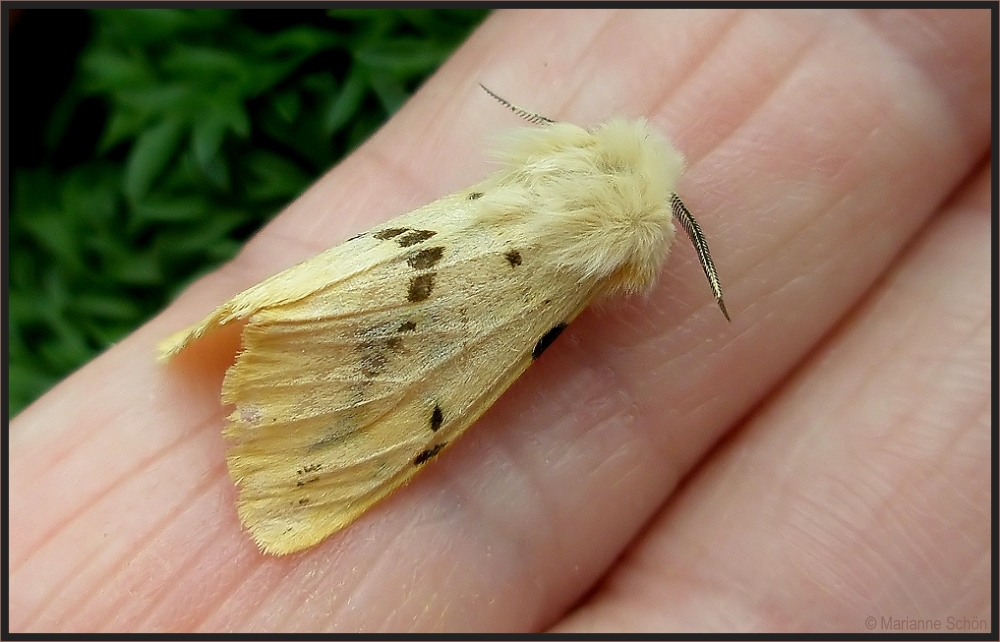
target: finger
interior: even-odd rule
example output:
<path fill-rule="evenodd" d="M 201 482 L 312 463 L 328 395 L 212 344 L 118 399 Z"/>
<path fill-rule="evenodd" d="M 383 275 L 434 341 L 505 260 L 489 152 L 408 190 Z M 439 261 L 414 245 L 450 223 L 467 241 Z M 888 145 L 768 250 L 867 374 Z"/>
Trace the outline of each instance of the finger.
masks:
<path fill-rule="evenodd" d="M 966 632 L 988 632 L 991 610 L 990 331 L 990 169 L 985 167 L 906 252 L 900 263 L 845 322 L 773 396 L 663 512 L 591 598 L 561 625 L 560 630 L 811 631 L 902 631 L 916 626 Z"/>

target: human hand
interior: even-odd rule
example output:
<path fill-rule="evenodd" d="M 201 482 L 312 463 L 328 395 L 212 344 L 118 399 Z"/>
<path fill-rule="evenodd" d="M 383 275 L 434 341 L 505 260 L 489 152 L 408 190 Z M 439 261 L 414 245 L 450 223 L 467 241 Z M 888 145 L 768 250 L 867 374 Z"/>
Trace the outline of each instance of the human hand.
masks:
<path fill-rule="evenodd" d="M 682 12 L 666 11 L 514 11 L 495 14 L 384 129 L 290 206 L 229 264 L 196 284 L 170 308 L 54 389 L 10 423 L 10 630 L 434 630 L 885 631 L 885 618 L 989 621 L 990 605 L 990 25 L 988 11 Z M 236 492 L 225 470 L 219 386 L 237 344 L 234 332 L 201 342 L 176 369 L 155 363 L 155 344 L 242 289 L 381 221 L 472 183 L 490 171 L 484 153 L 490 133 L 520 124 L 478 89 L 479 80 L 522 107 L 586 126 L 617 116 L 646 116 L 686 154 L 690 166 L 679 190 L 712 244 L 733 322 L 727 325 L 712 300 L 692 249 L 679 237 L 653 294 L 588 310 L 463 438 L 401 490 L 345 530 L 306 552 L 286 557 L 263 556 L 239 526 L 233 506 Z"/>

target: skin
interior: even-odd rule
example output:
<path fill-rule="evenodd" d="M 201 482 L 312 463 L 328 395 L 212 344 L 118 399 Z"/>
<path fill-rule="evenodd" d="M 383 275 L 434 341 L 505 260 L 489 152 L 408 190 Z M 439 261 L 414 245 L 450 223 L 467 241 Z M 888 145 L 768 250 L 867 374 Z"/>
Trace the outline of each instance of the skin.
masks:
<path fill-rule="evenodd" d="M 891 619 L 989 628 L 991 597 L 990 21 L 986 10 L 932 12 L 529 11 L 496 13 L 375 137 L 301 196 L 226 266 L 199 281 L 168 309 L 65 381 L 11 422 L 9 450 L 9 623 L 12 631 L 504 630 L 509 631 L 893 631 Z M 239 340 L 234 332 L 203 341 L 167 368 L 154 361 L 156 343 L 246 287 L 400 212 L 470 184 L 490 171 L 484 152 L 492 135 L 519 123 L 476 86 L 480 81 L 513 102 L 559 120 L 591 125 L 613 115 L 646 116 L 684 151 L 690 164 L 679 191 L 704 230 L 715 257 L 733 322 L 726 324 L 682 235 L 650 296 L 611 302 L 587 310 L 471 430 L 413 481 L 346 530 L 303 553 L 285 557 L 262 556 L 236 521 L 234 487 L 225 470 L 219 386 Z"/>

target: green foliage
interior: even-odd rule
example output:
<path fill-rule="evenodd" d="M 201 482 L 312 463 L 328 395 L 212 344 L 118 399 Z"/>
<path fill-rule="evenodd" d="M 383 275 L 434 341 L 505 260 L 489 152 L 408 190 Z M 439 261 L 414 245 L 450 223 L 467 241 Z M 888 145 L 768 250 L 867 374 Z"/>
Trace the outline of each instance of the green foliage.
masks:
<path fill-rule="evenodd" d="M 105 9 L 91 11 L 92 32 L 66 94 L 53 111 L 44 139 L 51 153 L 64 143 L 84 104 L 98 100 L 107 112 L 102 131 L 80 165 L 57 169 L 51 161 L 32 168 L 14 167 L 11 176 L 9 278 L 9 417 L 13 415 L 54 384 L 157 312 L 192 279 L 231 257 L 249 234 L 379 126 L 485 17 L 485 11 L 356 9 L 315 12 L 203 9 Z M 270 32 L 252 25 L 267 22 L 269 14 L 289 25 Z"/>

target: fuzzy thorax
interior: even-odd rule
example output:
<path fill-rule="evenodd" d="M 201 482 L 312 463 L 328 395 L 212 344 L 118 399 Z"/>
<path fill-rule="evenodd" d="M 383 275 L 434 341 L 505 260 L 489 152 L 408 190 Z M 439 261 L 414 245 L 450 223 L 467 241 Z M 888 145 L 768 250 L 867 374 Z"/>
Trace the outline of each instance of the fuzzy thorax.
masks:
<path fill-rule="evenodd" d="M 652 287 L 661 263 L 665 259 L 675 233 L 669 201 L 684 166 L 683 156 L 643 120 L 626 121 L 618 118 L 589 131 L 569 123 L 556 123 L 542 128 L 526 128 L 513 134 L 498 154 L 505 168 L 487 182 L 499 189 L 508 216 L 517 211 L 527 216 L 526 234 L 558 264 L 581 274 L 581 278 L 604 280 L 606 293 L 646 291 Z"/>

